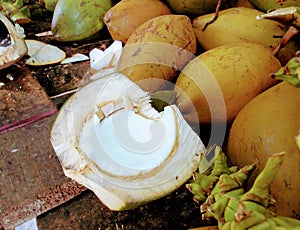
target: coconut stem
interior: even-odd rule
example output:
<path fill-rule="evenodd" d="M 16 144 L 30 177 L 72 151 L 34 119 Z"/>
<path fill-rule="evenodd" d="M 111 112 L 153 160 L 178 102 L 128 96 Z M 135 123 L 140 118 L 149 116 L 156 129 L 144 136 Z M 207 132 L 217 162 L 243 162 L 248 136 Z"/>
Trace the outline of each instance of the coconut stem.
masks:
<path fill-rule="evenodd" d="M 33 123 L 44 118 L 49 117 L 53 115 L 57 114 L 58 110 L 56 109 L 54 109 L 47 112 L 40 114 L 34 116 L 23 120 L 19 121 L 0 127 L 0 135 L 3 134 L 8 133 L 6 132 L 12 131 L 18 128 L 24 127 Z"/>
<path fill-rule="evenodd" d="M 222 0 L 218 0 L 217 6 L 216 7 L 215 14 L 212 20 L 209 21 L 205 23 L 204 27 L 203 27 L 202 31 L 206 31 L 205 30 L 209 24 L 213 23 L 216 19 L 217 21 L 218 16 L 221 6 Z"/>
<path fill-rule="evenodd" d="M 238 171 L 229 175 L 225 174 L 221 175 L 217 184 L 211 194 L 207 199 L 204 204 L 202 204 L 201 208 L 202 212 L 204 212 L 203 216 L 207 217 L 212 215 L 218 220 L 219 224 L 223 224 L 227 221 L 231 221 L 234 217 L 234 213 L 236 212 L 239 201 L 238 201 L 240 197 L 244 194 L 244 187 L 243 189 L 244 184 L 248 179 L 250 175 L 256 167 L 254 165 L 250 165 L 244 167 Z"/>
<path fill-rule="evenodd" d="M 194 173 L 193 178 L 194 178 L 194 182 L 186 185 L 186 186 L 194 195 L 194 200 L 197 202 L 202 202 L 206 199 L 208 195 L 211 191 L 215 185 L 218 181 L 218 177 L 209 175 L 208 176 L 203 174 L 198 173 Z"/>
<path fill-rule="evenodd" d="M 295 26 L 290 26 L 283 36 L 280 43 L 276 46 L 273 48 L 272 53 L 274 55 L 276 55 L 278 51 L 288 43 L 294 35 L 298 34 L 299 30 L 294 27 Z"/>
<path fill-rule="evenodd" d="M 227 161 L 227 156 L 223 153 L 221 148 L 217 146 L 215 149 L 215 153 L 216 157 L 214 163 L 214 165 L 212 171 L 210 175 L 217 176 L 219 176 L 223 174 L 231 174 L 232 172 L 228 166 Z"/>
<path fill-rule="evenodd" d="M 245 166 L 238 171 L 230 174 L 223 173 L 223 174 L 216 176 L 218 180 L 211 192 L 208 196 L 205 201 L 200 207 L 202 215 L 202 219 L 206 219 L 215 218 L 218 222 L 218 227 L 223 230 L 244 229 L 273 229 L 278 226 L 281 229 L 298 229 L 300 225 L 300 220 L 291 218 L 278 216 L 267 209 L 269 202 L 269 187 L 280 168 L 285 153 L 279 153 L 271 156 L 268 160 L 264 168 L 256 179 L 251 189 L 245 193 L 243 186 L 255 168 L 255 165 L 249 165 Z M 213 166 L 219 169 L 219 167 L 224 168 L 227 156 L 223 157 L 219 147 L 215 161 Z M 196 184 L 200 185 L 203 175 L 207 178 L 213 175 L 212 174 L 208 175 L 198 174 L 197 178 L 194 178 Z"/>
<path fill-rule="evenodd" d="M 267 162 L 264 168 L 260 173 L 254 182 L 254 183 L 250 190 L 241 197 L 241 201 L 245 201 L 245 200 L 254 202 L 262 205 L 265 207 L 267 207 L 269 203 L 269 188 L 272 182 L 276 175 L 279 170 L 282 163 L 282 159 L 285 153 L 281 153 L 275 154 L 270 157 Z"/>

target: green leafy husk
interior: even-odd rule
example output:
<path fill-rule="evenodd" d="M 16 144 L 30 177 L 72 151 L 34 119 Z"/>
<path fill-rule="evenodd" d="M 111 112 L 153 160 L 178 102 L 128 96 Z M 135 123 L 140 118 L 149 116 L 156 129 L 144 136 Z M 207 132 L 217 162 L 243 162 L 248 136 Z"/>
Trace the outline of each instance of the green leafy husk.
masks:
<path fill-rule="evenodd" d="M 247 183 L 249 177 L 255 168 L 255 164 L 251 165 L 247 165 L 235 172 L 230 172 L 227 162 L 227 156 L 218 148 L 216 148 L 216 157 L 213 165 L 209 172 L 201 173 L 195 173 L 194 181 L 186 186 L 194 195 L 194 200 L 202 202 L 200 209 L 203 219 L 213 218 L 217 220 L 219 229 L 223 230 L 262 229 L 300 229 L 300 220 L 286 217 L 278 216 L 273 212 L 268 209 L 273 204 L 273 199 L 269 192 L 269 188 L 278 171 L 279 171 L 283 160 L 284 153 L 273 154 L 268 160 L 264 168 L 257 177 L 252 186 L 248 191 L 245 190 Z"/>
<path fill-rule="evenodd" d="M 0 11 L 5 15 L 14 23 L 22 24 L 31 22 L 30 16 L 30 11 L 27 5 L 24 5 L 24 4 L 23 0 L 17 0 L 13 1 L 9 0 L 0 0 Z"/>
<path fill-rule="evenodd" d="M 297 51 L 295 55 L 295 57 L 291 58 L 285 66 L 280 68 L 277 72 L 271 75 L 274 78 L 278 80 L 283 80 L 296 87 L 300 87 L 300 51 Z"/>

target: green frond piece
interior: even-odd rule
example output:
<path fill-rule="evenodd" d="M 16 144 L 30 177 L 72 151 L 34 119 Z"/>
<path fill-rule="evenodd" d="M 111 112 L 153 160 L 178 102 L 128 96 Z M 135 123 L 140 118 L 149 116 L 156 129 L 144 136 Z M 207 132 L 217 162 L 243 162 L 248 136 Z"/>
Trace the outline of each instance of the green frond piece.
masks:
<path fill-rule="evenodd" d="M 296 87 L 300 87 L 300 53 L 298 50 L 295 57 L 291 58 L 285 66 L 280 68 L 277 72 L 271 75 L 274 78 L 278 80 L 283 80 Z"/>
<path fill-rule="evenodd" d="M 193 198 L 195 202 L 200 203 L 198 202 L 203 202 L 206 198 L 206 197 L 203 193 L 203 191 L 201 185 L 200 185 L 196 183 L 189 183 L 191 184 L 187 184 L 186 186 L 194 196 L 194 198 Z"/>
<path fill-rule="evenodd" d="M 242 202 L 242 205 L 249 210 L 261 213 L 261 215 L 262 213 L 265 217 L 267 212 L 268 212 L 267 208 L 262 205 L 259 204 L 252 201 L 239 201 Z"/>
<path fill-rule="evenodd" d="M 220 176 L 219 181 L 219 193 L 222 195 L 226 194 L 231 191 L 241 188 L 240 183 L 230 176 L 230 175 L 224 174 Z"/>
<path fill-rule="evenodd" d="M 239 168 L 238 166 L 231 166 L 229 169 L 231 173 L 230 174 L 237 172 Z"/>
<path fill-rule="evenodd" d="M 221 224 L 225 224 L 224 213 L 230 199 L 230 198 L 226 196 L 222 196 L 218 201 L 211 205 L 212 206 L 207 207 L 207 210 L 217 221 L 223 223 Z"/>
<path fill-rule="evenodd" d="M 12 5 L 19 9 L 23 7 L 24 5 L 24 4 L 23 0 L 15 0 Z"/>
<path fill-rule="evenodd" d="M 216 146 L 215 151 L 216 158 L 215 159 L 212 171 L 210 175 L 217 176 L 219 176 L 223 174 L 231 174 L 230 168 L 228 166 L 228 159 L 226 155 L 222 150 L 220 147 Z"/>
<path fill-rule="evenodd" d="M 242 205 L 239 205 L 239 207 L 236 213 L 235 214 L 235 218 L 233 222 L 232 220 L 233 225 L 232 223 L 233 228 L 231 229 L 255 229 L 254 227 L 259 225 L 265 222 L 266 221 L 266 217 L 262 214 L 258 212 L 252 210 L 248 210 L 247 208 Z"/>
<path fill-rule="evenodd" d="M 231 177 L 237 181 L 240 185 L 240 187 L 244 187 L 252 173 L 255 169 L 256 168 L 255 164 L 251 164 L 253 165 L 247 165 L 237 171 L 237 172 L 230 174 L 230 178 Z"/>
<path fill-rule="evenodd" d="M 27 6 L 22 6 L 24 7 L 20 8 L 20 12 L 22 12 L 26 17 L 30 18 L 31 16 L 30 10 L 28 6 L 26 5 Z"/>
<path fill-rule="evenodd" d="M 28 8 L 24 6 L 24 8 L 19 8 L 19 6 L 23 7 L 23 1 L 16 1 L 15 3 L 7 2 L 3 2 L 5 1 L 1 2 L 0 2 L 2 9 L 3 13 L 14 23 L 16 23 L 20 24 L 27 23 L 31 21 L 29 17 L 28 18 L 28 13 L 30 16 L 29 9 L 25 9 Z"/>
<path fill-rule="evenodd" d="M 244 200 L 252 201 L 259 204 L 264 205 L 262 206 L 267 207 L 269 202 L 269 187 L 276 175 L 279 170 L 282 163 L 282 159 L 284 155 L 284 153 L 279 153 L 271 156 L 266 163 L 265 167 L 264 168 L 257 177 L 253 185 L 248 192 L 247 192 L 241 197 L 241 201 L 246 201 Z"/>
<path fill-rule="evenodd" d="M 275 222 L 276 226 L 278 226 L 288 229 L 297 229 L 299 230 L 300 228 L 300 220 L 292 218 L 280 216 L 276 217 L 270 218 L 271 221 Z"/>
<path fill-rule="evenodd" d="M 191 193 L 195 195 L 194 200 L 197 202 L 203 202 L 211 192 L 213 189 L 216 183 L 218 182 L 219 178 L 214 176 L 201 174 L 199 173 L 194 173 L 193 177 L 194 181 L 193 182 L 186 185 L 186 186 L 190 191 Z"/>
<path fill-rule="evenodd" d="M 224 218 L 225 222 L 230 222 L 234 220 L 234 217 L 239 205 L 239 198 L 244 194 L 244 190 L 242 189 L 240 189 L 239 194 L 235 194 L 235 197 L 233 197 L 231 196 L 227 206 L 224 211 Z"/>

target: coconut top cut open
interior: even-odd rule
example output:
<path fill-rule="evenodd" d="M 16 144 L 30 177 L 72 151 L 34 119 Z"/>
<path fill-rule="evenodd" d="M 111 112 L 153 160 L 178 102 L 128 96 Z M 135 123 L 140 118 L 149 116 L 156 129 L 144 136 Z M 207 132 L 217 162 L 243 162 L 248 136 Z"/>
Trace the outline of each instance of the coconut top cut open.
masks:
<path fill-rule="evenodd" d="M 118 72 L 98 79 L 86 85 L 79 90 L 65 103 L 56 119 L 51 132 L 51 141 L 66 175 L 92 190 L 103 203 L 113 210 L 121 210 L 133 208 L 145 203 L 162 197 L 172 192 L 184 183 L 191 177 L 193 172 L 197 169 L 200 155 L 206 150 L 199 137 L 184 120 L 178 108 L 174 105 L 166 106 L 163 111 L 159 112 L 152 107 L 149 95 L 126 77 Z"/>
<path fill-rule="evenodd" d="M 27 52 L 27 47 L 24 40 L 21 35 L 20 35 L 11 21 L 4 15 L 0 12 L 0 70 L 5 68 L 8 67 L 21 59 Z"/>

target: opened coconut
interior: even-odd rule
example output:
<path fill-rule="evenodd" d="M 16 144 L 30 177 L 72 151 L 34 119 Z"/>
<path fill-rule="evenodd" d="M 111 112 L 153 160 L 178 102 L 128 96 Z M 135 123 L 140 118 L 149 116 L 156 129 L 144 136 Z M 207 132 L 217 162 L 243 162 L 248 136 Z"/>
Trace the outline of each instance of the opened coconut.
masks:
<path fill-rule="evenodd" d="M 199 155 L 205 151 L 205 147 L 199 137 L 186 122 L 176 106 L 168 104 L 161 113 L 152 107 L 149 94 L 144 91 L 136 84 L 120 73 L 115 73 L 100 78 L 86 85 L 70 98 L 61 109 L 51 132 L 51 141 L 64 170 L 65 174 L 93 191 L 103 203 L 113 210 L 123 210 L 133 208 L 145 203 L 162 197 L 172 192 L 187 181 L 198 167 Z"/>
<path fill-rule="evenodd" d="M 17 31 L 14 25 L 6 17 L 1 12 L 0 15 L 0 69 L 3 69 L 7 67 L 20 60 L 27 52 L 27 48 L 24 40 L 22 36 Z"/>

